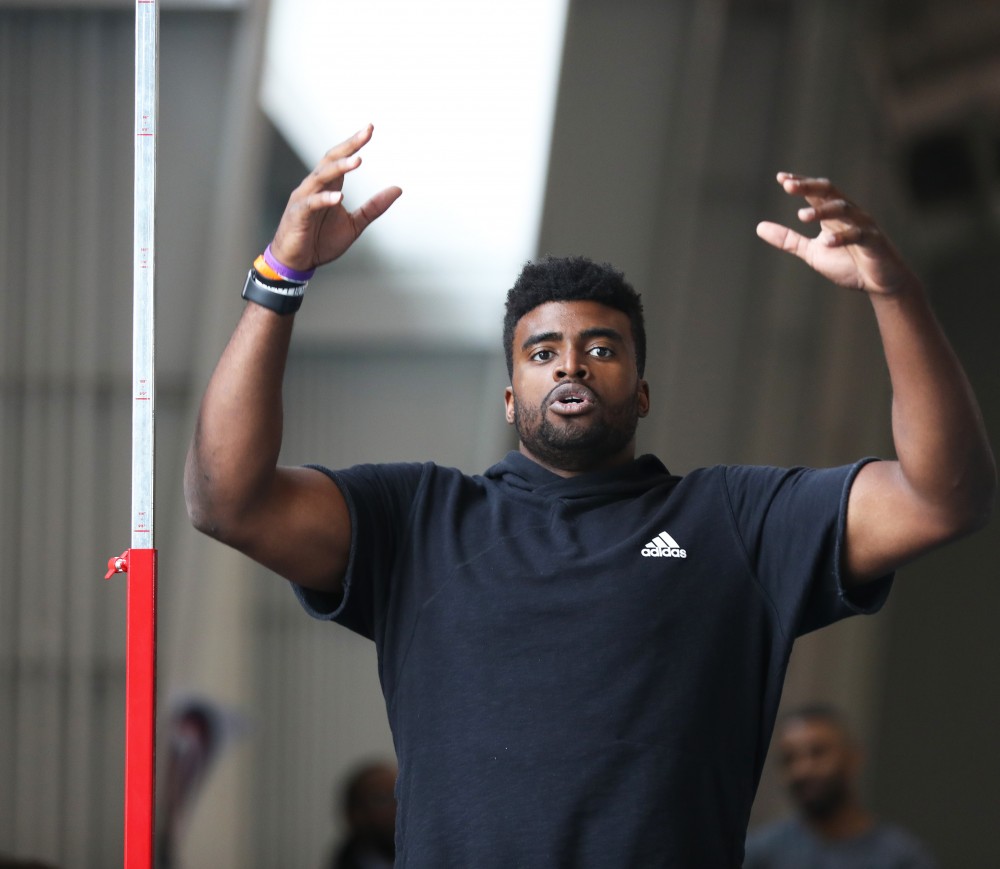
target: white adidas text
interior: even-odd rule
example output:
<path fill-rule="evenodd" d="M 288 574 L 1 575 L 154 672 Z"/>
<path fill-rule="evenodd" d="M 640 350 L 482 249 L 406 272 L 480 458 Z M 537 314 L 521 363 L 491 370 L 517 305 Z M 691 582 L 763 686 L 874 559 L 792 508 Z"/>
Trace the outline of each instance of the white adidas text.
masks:
<path fill-rule="evenodd" d="M 678 543 L 670 535 L 665 532 L 661 532 L 641 550 L 641 555 L 645 557 L 663 557 L 686 558 L 687 554 L 686 550 L 680 547 Z"/>
<path fill-rule="evenodd" d="M 671 557 L 686 558 L 687 554 L 685 550 L 680 548 L 642 548 L 641 555 L 647 557 Z"/>

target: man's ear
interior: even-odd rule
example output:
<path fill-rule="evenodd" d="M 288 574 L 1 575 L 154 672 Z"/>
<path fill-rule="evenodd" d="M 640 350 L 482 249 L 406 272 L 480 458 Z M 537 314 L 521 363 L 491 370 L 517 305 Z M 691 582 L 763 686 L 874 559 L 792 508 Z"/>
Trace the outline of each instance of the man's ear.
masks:
<path fill-rule="evenodd" d="M 512 425 L 514 422 L 514 396 L 512 387 L 509 386 L 505 388 L 504 400 L 505 402 L 505 412 L 506 422 Z"/>
<path fill-rule="evenodd" d="M 638 417 L 643 418 L 648 415 L 650 408 L 650 396 L 648 383 L 644 380 L 640 380 L 638 387 Z"/>

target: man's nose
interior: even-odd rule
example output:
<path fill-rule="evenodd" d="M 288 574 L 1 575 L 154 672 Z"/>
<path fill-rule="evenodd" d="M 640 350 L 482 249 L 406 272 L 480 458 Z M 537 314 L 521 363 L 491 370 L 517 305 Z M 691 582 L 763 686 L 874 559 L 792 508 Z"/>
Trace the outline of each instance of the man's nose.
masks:
<path fill-rule="evenodd" d="M 585 379 L 588 373 L 585 356 L 574 351 L 569 351 L 562 356 L 561 364 L 556 366 L 554 373 L 556 379 L 559 380 L 569 377 L 576 379 Z"/>

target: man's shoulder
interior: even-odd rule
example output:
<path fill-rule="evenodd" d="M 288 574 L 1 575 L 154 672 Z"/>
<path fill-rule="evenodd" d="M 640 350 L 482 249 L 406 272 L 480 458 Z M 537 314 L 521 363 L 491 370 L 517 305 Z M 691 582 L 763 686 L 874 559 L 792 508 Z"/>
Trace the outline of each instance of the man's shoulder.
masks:
<path fill-rule="evenodd" d="M 801 865 L 800 861 L 810 853 L 810 837 L 808 832 L 796 818 L 788 818 L 760 826 L 750 831 L 746 839 L 744 869 L 792 869 Z"/>
<path fill-rule="evenodd" d="M 872 831 L 872 837 L 878 848 L 880 853 L 886 859 L 905 860 L 910 861 L 906 865 L 911 865 L 916 869 L 927 869 L 936 865 L 927 847 L 912 833 L 900 826 L 889 823 L 878 823 Z"/>
<path fill-rule="evenodd" d="M 789 817 L 762 825 L 751 830 L 747 836 L 747 847 L 748 853 L 751 848 L 766 848 L 795 841 L 800 841 L 808 837 L 808 832 L 801 823 L 795 817 Z"/>
<path fill-rule="evenodd" d="M 445 480 L 476 480 L 478 476 L 469 474 L 457 468 L 430 461 L 388 461 L 386 462 L 364 462 L 331 469 L 321 464 L 311 464 L 306 466 L 324 473 L 336 480 L 356 478 L 403 480 L 417 481 L 426 478 L 435 477 Z"/>
<path fill-rule="evenodd" d="M 846 866 L 860 865 L 857 860 L 868 861 L 875 865 L 888 867 L 905 866 L 915 869 L 934 869 L 936 864 L 926 847 L 914 836 L 904 829 L 892 824 L 880 823 L 867 832 L 855 838 L 833 842 L 822 840 L 810 831 L 798 818 L 792 817 L 756 828 L 747 835 L 745 855 L 745 869 L 782 869 L 801 865 L 804 860 L 821 855 L 834 855 Z"/>

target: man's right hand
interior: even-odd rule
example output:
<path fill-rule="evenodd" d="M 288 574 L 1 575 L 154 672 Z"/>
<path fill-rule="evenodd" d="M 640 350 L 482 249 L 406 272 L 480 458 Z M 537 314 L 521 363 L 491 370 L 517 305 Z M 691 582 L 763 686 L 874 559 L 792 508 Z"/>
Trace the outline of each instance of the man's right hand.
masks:
<path fill-rule="evenodd" d="M 359 152 L 371 139 L 373 127 L 369 124 L 366 128 L 329 150 L 316 167 L 291 194 L 271 245 L 271 253 L 280 263 L 296 270 L 307 271 L 338 258 L 351 246 L 369 224 L 383 214 L 401 194 L 401 188 L 393 186 L 383 189 L 354 211 L 344 208 L 342 191 L 345 175 L 362 164 Z"/>

